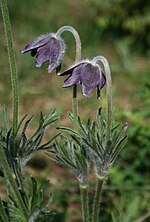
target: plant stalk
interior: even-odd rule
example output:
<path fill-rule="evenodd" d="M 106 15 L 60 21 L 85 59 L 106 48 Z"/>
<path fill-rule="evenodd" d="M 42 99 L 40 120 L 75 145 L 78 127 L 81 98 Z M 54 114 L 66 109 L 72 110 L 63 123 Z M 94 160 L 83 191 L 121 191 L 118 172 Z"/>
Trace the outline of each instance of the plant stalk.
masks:
<path fill-rule="evenodd" d="M 92 222 L 100 222 L 99 214 L 100 210 L 100 205 L 102 190 L 104 182 L 104 177 L 103 177 L 99 175 L 97 175 L 96 183 L 95 192 L 94 202 L 93 207 Z"/>
<path fill-rule="evenodd" d="M 62 27 L 58 30 L 56 34 L 59 35 L 61 35 L 64 31 L 68 31 L 72 33 L 74 37 L 76 45 L 76 62 L 79 62 L 81 59 L 81 42 L 80 37 L 78 33 L 73 27 L 69 26 L 64 26 Z M 77 89 L 77 85 L 74 85 L 73 88 L 73 93 L 72 98 L 73 96 L 72 103 L 72 107 L 75 120 L 75 128 L 78 133 L 78 106 Z"/>
<path fill-rule="evenodd" d="M 8 54 L 10 70 L 11 81 L 12 89 L 12 100 L 13 118 L 13 135 L 17 135 L 16 134 L 18 123 L 18 107 L 19 99 L 18 84 L 18 80 L 16 64 L 15 54 L 13 48 L 13 41 L 11 27 L 10 23 L 9 14 L 7 6 L 7 4 L 6 0 L 1 0 L 1 6 L 3 21 L 5 31 L 5 35 L 6 37 Z"/>
<path fill-rule="evenodd" d="M 96 63 L 97 62 L 99 61 L 103 63 L 105 73 L 106 77 L 106 101 L 107 99 L 106 104 L 106 146 L 108 142 L 111 138 L 111 132 L 113 120 L 112 109 L 112 81 L 110 67 L 108 62 L 106 58 L 102 56 L 98 56 L 93 59 Z"/>
<path fill-rule="evenodd" d="M 82 208 L 83 222 L 89 222 L 89 207 L 88 192 L 88 186 L 85 184 L 81 184 L 80 182 L 80 186 L 81 200 Z"/>
<path fill-rule="evenodd" d="M 10 168 L 6 158 L 4 150 L 1 145 L 0 150 L 0 161 L 5 175 L 6 179 L 9 183 L 11 188 L 16 201 L 17 201 L 18 206 L 20 209 L 22 213 L 27 220 L 28 216 L 28 212 L 25 205 L 24 204 L 20 194 L 18 190 L 18 188 Z"/>

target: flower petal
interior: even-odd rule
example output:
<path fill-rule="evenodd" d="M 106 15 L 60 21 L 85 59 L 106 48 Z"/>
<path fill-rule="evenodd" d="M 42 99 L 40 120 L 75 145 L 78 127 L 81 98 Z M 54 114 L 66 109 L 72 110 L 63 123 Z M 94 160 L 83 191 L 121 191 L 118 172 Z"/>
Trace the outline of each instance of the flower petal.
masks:
<path fill-rule="evenodd" d="M 80 78 L 81 67 L 79 66 L 75 68 L 72 73 L 64 82 L 63 88 L 64 87 L 69 87 L 74 85 L 79 84 L 81 83 Z"/>
<path fill-rule="evenodd" d="M 47 35 L 43 35 L 37 38 L 29 44 L 24 47 L 21 51 L 21 53 L 25 53 L 32 50 L 33 49 L 40 47 L 48 43 L 52 37 L 51 34 L 45 34 Z"/>
<path fill-rule="evenodd" d="M 58 66 L 60 70 L 61 66 L 60 67 L 64 54 L 65 50 L 65 46 L 64 41 L 60 39 L 56 39 L 54 38 L 52 43 L 51 46 L 50 53 L 49 62 L 48 71 L 49 73 L 53 71 L 53 70 L 58 68 Z"/>
<path fill-rule="evenodd" d="M 65 46 L 63 41 L 52 37 L 48 43 L 41 47 L 37 49 L 36 60 L 36 66 L 39 67 L 44 63 L 48 61 L 49 62 L 48 71 L 49 73 L 55 69 L 59 66 L 62 60 L 65 49 Z"/>
<path fill-rule="evenodd" d="M 47 35 L 43 35 L 37 38 L 23 49 L 22 48 L 21 53 L 25 53 L 26 52 L 31 51 L 31 56 L 36 56 L 36 65 L 37 67 L 41 67 L 45 62 L 49 62 L 48 71 L 49 73 L 53 71 L 55 69 L 57 69 L 57 71 L 60 71 L 61 66 L 60 65 L 62 61 L 64 55 L 65 49 L 65 44 L 63 40 L 55 34 L 45 34 Z"/>
<path fill-rule="evenodd" d="M 80 75 L 81 77 L 81 82 L 83 86 L 84 86 L 83 91 L 84 94 L 89 95 L 92 90 L 99 85 L 100 81 L 100 70 L 98 66 L 95 66 L 90 63 L 82 65 L 82 70 Z"/>
<path fill-rule="evenodd" d="M 48 43 L 41 47 L 37 49 L 36 60 L 36 67 L 41 67 L 43 63 L 46 63 L 44 62 L 49 61 L 50 55 L 49 56 L 50 52 L 51 42 Z"/>
<path fill-rule="evenodd" d="M 86 97 L 88 97 L 93 89 L 89 89 L 89 87 L 88 87 L 83 84 L 82 85 L 82 94 Z"/>
<path fill-rule="evenodd" d="M 104 86 L 106 83 L 106 78 L 103 71 L 101 69 L 102 75 L 101 82 L 97 87 L 97 97 L 100 101 L 101 97 L 101 90 Z"/>
<path fill-rule="evenodd" d="M 60 76 L 64 76 L 72 73 L 74 69 L 83 64 L 88 63 L 85 61 L 80 61 L 82 62 L 77 62 L 79 63 L 75 64 L 66 70 L 60 73 L 58 72 L 57 74 Z"/>

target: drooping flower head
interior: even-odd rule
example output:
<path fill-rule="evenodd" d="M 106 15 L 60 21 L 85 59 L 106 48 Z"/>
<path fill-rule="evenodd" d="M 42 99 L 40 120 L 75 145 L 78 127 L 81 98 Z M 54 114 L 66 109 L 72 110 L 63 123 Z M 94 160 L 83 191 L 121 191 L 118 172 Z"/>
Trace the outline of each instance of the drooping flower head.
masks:
<path fill-rule="evenodd" d="M 106 78 L 102 69 L 100 65 L 94 61 L 94 59 L 92 60 L 84 60 L 76 64 L 65 71 L 61 73 L 58 73 L 58 75 L 63 76 L 69 74 L 70 74 L 68 78 L 64 81 L 64 83 L 63 87 L 68 87 L 79 84 L 82 84 L 82 92 L 85 97 L 89 96 L 92 91 L 97 87 L 97 96 L 99 100 L 100 98 L 100 91 L 104 86 L 106 82 Z"/>
<path fill-rule="evenodd" d="M 55 34 L 46 34 L 37 38 L 29 44 L 24 47 L 21 51 L 21 53 L 31 52 L 31 56 L 35 56 L 36 60 L 36 67 L 40 67 L 46 62 L 48 62 L 48 71 L 49 73 L 56 69 L 58 71 L 60 70 L 61 64 L 65 50 L 65 46 L 64 42 L 60 37 Z"/>

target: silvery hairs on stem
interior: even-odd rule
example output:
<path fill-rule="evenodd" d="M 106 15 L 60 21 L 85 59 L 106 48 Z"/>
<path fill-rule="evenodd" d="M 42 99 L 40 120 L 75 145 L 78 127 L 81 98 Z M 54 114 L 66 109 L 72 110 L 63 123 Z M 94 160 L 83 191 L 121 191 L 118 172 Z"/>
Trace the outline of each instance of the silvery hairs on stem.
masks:
<path fill-rule="evenodd" d="M 48 70 L 49 73 L 56 69 L 59 76 L 68 75 L 69 73 L 69 77 L 65 80 L 63 88 L 77 85 L 82 83 L 82 92 L 85 97 L 89 96 L 92 91 L 97 87 L 97 96 L 100 100 L 100 91 L 106 83 L 106 101 L 107 99 L 106 106 L 106 121 L 105 146 L 104 151 L 107 146 L 112 140 L 112 87 L 110 70 L 108 62 L 106 58 L 102 56 L 95 57 L 91 60 L 81 60 L 81 47 L 80 38 L 78 34 L 74 28 L 69 26 L 62 26 L 56 33 L 52 33 L 44 35 L 37 38 L 20 51 L 23 53 L 31 51 L 31 55 L 36 57 L 36 66 L 38 67 L 42 66 L 43 63 L 47 62 L 49 63 Z M 61 63 L 64 55 L 65 49 L 65 45 L 64 41 L 61 37 L 61 34 L 65 31 L 70 31 L 74 35 L 76 43 L 76 63 L 68 69 L 63 72 L 59 73 L 61 67 Z M 104 71 L 99 63 L 100 61 L 104 67 Z"/>
<path fill-rule="evenodd" d="M 119 153 L 124 146 L 126 142 L 127 138 L 127 125 L 121 126 L 122 127 L 117 126 L 113 126 L 112 103 L 112 83 L 110 69 L 109 64 L 106 58 L 102 56 L 95 56 L 92 61 L 86 60 L 79 62 L 72 66 L 67 70 L 58 75 L 65 75 L 70 74 L 70 76 L 65 80 L 64 87 L 72 86 L 75 84 L 82 84 L 82 90 L 84 95 L 88 96 L 93 89 L 97 87 L 100 95 L 100 89 L 106 84 L 106 120 L 100 121 L 99 118 L 101 117 L 97 117 L 97 123 L 91 125 L 87 124 L 83 124 L 79 117 L 78 121 L 79 129 L 79 135 L 75 131 L 73 135 L 72 130 L 64 127 L 59 128 L 68 133 L 79 146 L 79 137 L 83 144 L 83 141 L 85 145 L 89 150 L 93 157 L 93 161 L 95 166 L 95 172 L 97 176 L 101 176 L 107 179 L 108 171 L 117 157 Z M 104 70 L 104 72 L 102 68 L 98 63 L 102 63 Z"/>

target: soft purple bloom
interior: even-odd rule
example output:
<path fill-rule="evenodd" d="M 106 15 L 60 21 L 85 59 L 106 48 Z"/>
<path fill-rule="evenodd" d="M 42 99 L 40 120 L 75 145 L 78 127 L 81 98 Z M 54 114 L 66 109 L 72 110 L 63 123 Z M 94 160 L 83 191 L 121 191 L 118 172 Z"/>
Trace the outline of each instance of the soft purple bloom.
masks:
<path fill-rule="evenodd" d="M 106 78 L 102 69 L 99 64 L 98 64 L 92 61 L 86 60 L 81 62 L 80 62 L 75 65 L 71 67 L 67 70 L 59 74 L 61 76 L 69 74 L 71 75 L 64 81 L 64 83 L 63 87 L 69 87 L 78 84 L 82 84 L 82 91 L 83 95 L 87 97 L 97 86 L 97 96 L 99 100 L 100 98 L 100 91 L 104 86 L 106 82 Z"/>
<path fill-rule="evenodd" d="M 37 38 L 32 42 L 26 46 L 21 51 L 21 53 L 25 53 L 31 51 L 31 56 L 36 57 L 36 67 L 40 67 L 46 62 L 48 62 L 49 63 L 48 70 L 49 73 L 56 69 L 58 71 L 60 70 L 61 64 L 65 50 L 65 45 L 63 40 L 59 37 L 58 37 L 54 34 L 45 34 L 47 35 L 43 35 Z"/>

